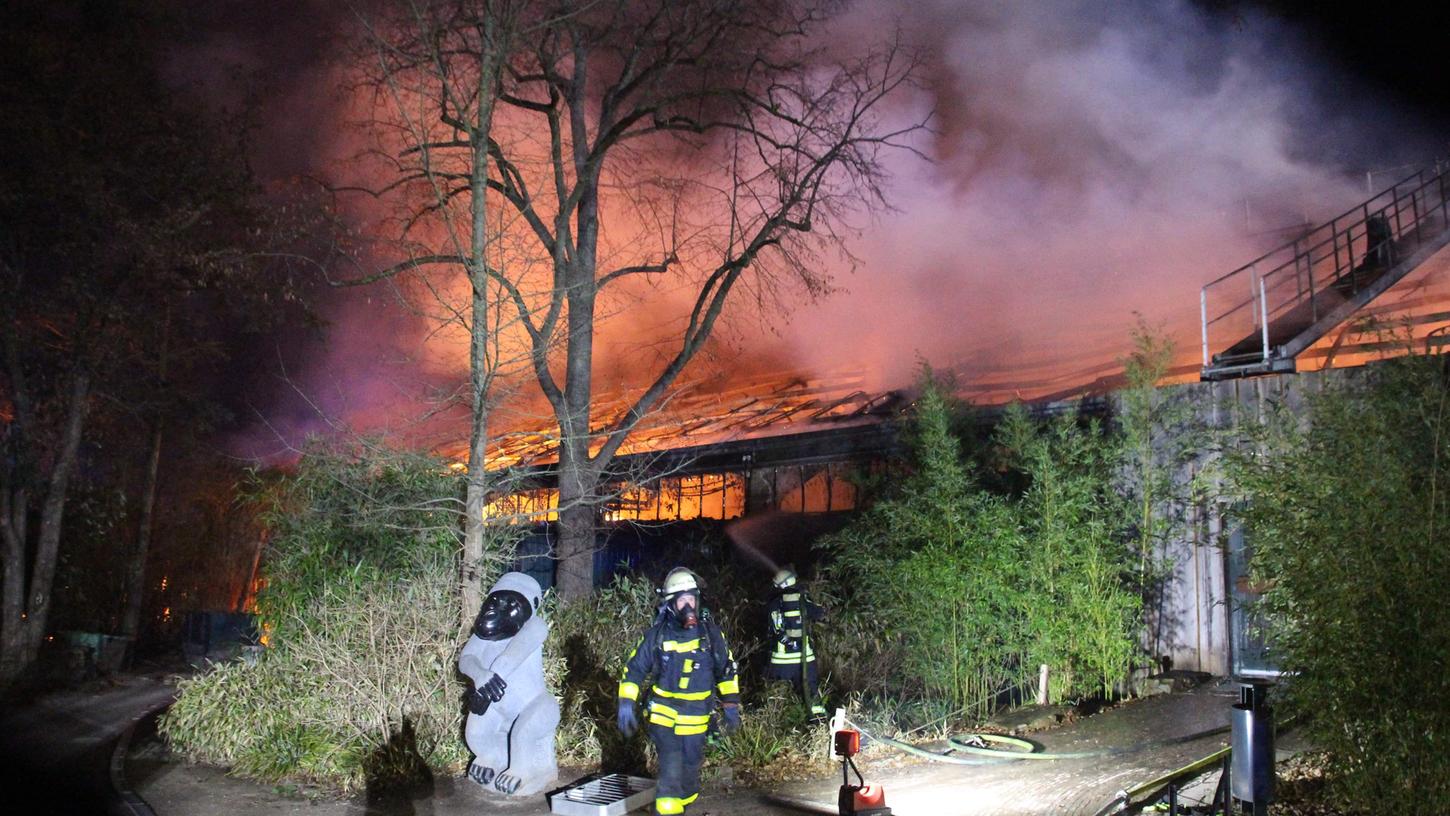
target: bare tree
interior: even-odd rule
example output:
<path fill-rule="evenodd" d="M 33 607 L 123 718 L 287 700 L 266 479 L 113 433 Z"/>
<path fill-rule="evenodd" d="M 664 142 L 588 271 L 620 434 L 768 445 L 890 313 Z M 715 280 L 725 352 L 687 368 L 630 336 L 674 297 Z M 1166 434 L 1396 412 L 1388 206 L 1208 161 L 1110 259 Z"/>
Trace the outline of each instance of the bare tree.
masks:
<path fill-rule="evenodd" d="M 494 113 L 504 80 L 504 68 L 521 33 L 537 23 L 527 0 L 485 0 L 481 2 L 402 0 L 357 12 L 363 31 L 359 63 L 380 114 L 369 122 L 378 144 L 367 155 L 384 166 L 389 179 L 381 186 L 341 186 L 334 189 L 399 202 L 391 251 L 397 258 L 380 270 L 343 282 L 349 285 L 409 277 L 433 300 L 435 321 L 460 328 L 468 336 L 469 380 L 462 402 L 468 407 L 470 423 L 463 522 L 463 549 L 460 574 L 460 624 L 469 625 L 483 600 L 479 580 L 485 552 L 484 514 L 490 488 L 485 456 L 489 443 L 489 413 L 494 382 L 510 355 L 503 343 L 507 315 L 499 313 L 498 282 L 508 276 L 506 247 L 494 237 L 506 230 L 486 191 L 493 183 L 486 151 L 493 140 Z M 467 293 L 462 299 L 428 272 L 441 268 L 445 276 L 461 274 Z"/>
<path fill-rule="evenodd" d="M 494 200 L 517 217 L 504 231 L 528 243 L 545 268 L 537 274 L 506 274 L 471 257 L 470 273 L 485 273 L 516 311 L 531 369 L 558 427 L 559 591 L 567 599 L 591 592 L 596 520 L 615 456 L 639 421 L 666 401 L 678 376 L 706 344 L 732 297 L 744 290 L 765 301 L 781 286 L 797 285 L 814 295 L 829 289 L 823 252 L 842 250 L 850 214 L 884 202 L 881 151 L 901 146 L 922 121 L 890 127 L 882 108 L 893 93 L 914 81 L 918 62 L 894 40 L 841 56 L 824 48 L 820 36 L 839 4 L 809 0 L 600 0 L 582 8 L 566 3 L 530 3 L 532 17 L 487 66 L 464 71 L 442 61 L 410 91 L 450 133 L 417 146 L 418 164 L 398 167 L 397 185 L 425 180 L 443 202 Z M 609 318 L 659 312 L 671 299 L 639 301 L 651 289 L 690 292 L 667 351 L 641 378 L 644 385 L 622 410 L 599 417 L 593 380 L 596 336 Z M 434 53 L 461 54 L 465 49 L 450 42 L 478 29 L 466 15 L 412 33 L 413 41 L 430 43 Z M 458 253 L 419 253 L 403 265 L 465 262 Z M 465 5 L 496 12 L 494 3 L 447 3 L 450 13 Z M 483 465 L 483 447 L 472 447 L 470 469 Z M 444 155 L 462 156 L 460 169 L 447 170 Z M 485 107 L 493 121 L 480 128 Z"/>

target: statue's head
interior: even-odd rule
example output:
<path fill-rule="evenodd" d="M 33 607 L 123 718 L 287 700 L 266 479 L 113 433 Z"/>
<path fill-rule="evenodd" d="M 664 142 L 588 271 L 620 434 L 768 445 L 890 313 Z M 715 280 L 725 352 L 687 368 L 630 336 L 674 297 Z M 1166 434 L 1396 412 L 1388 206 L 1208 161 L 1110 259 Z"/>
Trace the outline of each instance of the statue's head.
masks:
<path fill-rule="evenodd" d="M 498 641 L 514 637 L 536 611 L 541 602 L 542 592 L 536 580 L 524 573 L 511 572 L 503 575 L 493 586 L 479 613 L 473 628 L 473 634 L 484 640 Z"/>

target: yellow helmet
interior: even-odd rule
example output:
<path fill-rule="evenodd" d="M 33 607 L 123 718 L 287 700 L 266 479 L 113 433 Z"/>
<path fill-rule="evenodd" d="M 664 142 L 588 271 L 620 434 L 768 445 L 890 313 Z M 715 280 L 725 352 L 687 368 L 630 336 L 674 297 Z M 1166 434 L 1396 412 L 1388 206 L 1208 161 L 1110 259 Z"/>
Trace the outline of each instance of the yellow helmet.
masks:
<path fill-rule="evenodd" d="M 797 577 L 793 570 L 787 567 L 781 569 L 776 572 L 772 580 L 775 587 L 783 589 L 793 586 L 796 582 Z"/>

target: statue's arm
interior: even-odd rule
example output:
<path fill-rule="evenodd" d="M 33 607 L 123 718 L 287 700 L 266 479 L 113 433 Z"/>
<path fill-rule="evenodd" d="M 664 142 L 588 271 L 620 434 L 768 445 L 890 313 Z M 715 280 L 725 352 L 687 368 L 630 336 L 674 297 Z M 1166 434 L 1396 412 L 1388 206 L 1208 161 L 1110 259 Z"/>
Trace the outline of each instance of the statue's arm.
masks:
<path fill-rule="evenodd" d="M 458 664 L 460 672 L 471 679 L 475 688 L 481 686 L 488 680 L 492 673 L 484 661 L 484 642 L 475 636 L 471 636 L 462 650 Z"/>
<path fill-rule="evenodd" d="M 528 619 L 518 633 L 511 638 L 505 647 L 487 667 L 486 671 L 498 674 L 506 679 L 516 671 L 530 655 L 542 648 L 547 637 L 548 627 L 539 617 L 533 616 Z"/>

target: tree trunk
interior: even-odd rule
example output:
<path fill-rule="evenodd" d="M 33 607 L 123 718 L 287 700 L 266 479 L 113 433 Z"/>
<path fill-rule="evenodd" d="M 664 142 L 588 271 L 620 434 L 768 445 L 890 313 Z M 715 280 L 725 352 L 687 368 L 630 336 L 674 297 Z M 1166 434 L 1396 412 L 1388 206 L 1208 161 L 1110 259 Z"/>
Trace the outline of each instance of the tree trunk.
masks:
<path fill-rule="evenodd" d="M 72 377 L 65 424 L 61 445 L 48 481 L 46 497 L 43 505 L 28 588 L 18 604 L 6 597 L 6 638 L 0 646 L 0 686 L 8 685 L 35 661 L 46 631 L 69 478 L 77 460 L 89 399 L 90 377 L 88 372 L 79 369 Z M 26 542 L 20 542 L 22 560 Z M 8 564 L 6 589 L 10 588 Z"/>
<path fill-rule="evenodd" d="M 145 572 L 152 532 L 155 502 L 159 480 L 159 462 L 163 437 L 162 423 L 158 418 L 153 429 L 141 502 L 136 542 L 127 571 L 125 589 L 125 600 L 120 629 L 121 636 L 131 639 L 127 661 L 134 656 L 137 644 L 144 598 Z"/>
<path fill-rule="evenodd" d="M 594 324 L 594 287 L 589 222 L 581 218 L 580 263 L 569 269 L 565 278 L 568 295 L 565 386 L 562 396 L 564 411 L 559 418 L 559 506 L 556 586 L 561 600 L 568 601 L 588 596 L 594 590 L 594 558 L 600 472 L 590 456 L 590 435 L 592 415 L 592 347 Z M 592 195 L 584 194 L 581 211 L 588 209 L 593 200 Z"/>
<path fill-rule="evenodd" d="M 484 14 L 485 33 L 481 44 L 478 104 L 474 128 L 469 138 L 472 145 L 470 184 L 470 255 L 468 261 L 468 275 L 471 287 L 470 330 L 470 373 L 471 419 L 465 495 L 464 544 L 460 575 L 460 627 L 466 631 L 482 606 L 484 594 L 481 584 L 486 529 L 483 516 L 487 499 L 487 466 L 489 391 L 495 363 L 490 351 L 488 248 L 487 217 L 488 145 L 495 99 L 493 89 L 505 49 L 497 41 L 500 27 L 492 14 Z"/>
<path fill-rule="evenodd" d="M 588 596 L 594 590 L 594 554 L 596 547 L 596 507 L 590 496 L 583 495 L 578 488 L 583 478 L 577 476 L 570 478 L 561 473 L 558 522 L 556 589 L 561 601 L 570 601 Z"/>
<path fill-rule="evenodd" d="M 14 665 L 19 659 L 20 653 L 18 648 L 22 635 L 24 603 L 26 541 L 19 537 L 10 518 L 0 519 L 4 523 L 3 542 L 3 595 L 0 601 L 0 690 L 19 672 L 23 665 Z M 19 503 L 25 501 L 25 490 L 10 493 L 10 485 L 5 485 L 7 494 L 4 498 L 9 502 Z M 23 514 L 24 507 L 6 515 Z"/>
<path fill-rule="evenodd" d="M 142 495 L 136 542 L 127 571 L 125 587 L 125 603 L 119 633 L 130 640 L 126 661 L 133 659 L 136 651 L 144 599 L 145 571 L 152 534 L 155 503 L 159 480 L 159 463 L 163 437 L 164 422 L 159 413 L 154 421 Z M 158 361 L 158 379 L 163 388 L 167 384 L 170 310 L 169 303 L 162 329 Z"/>

